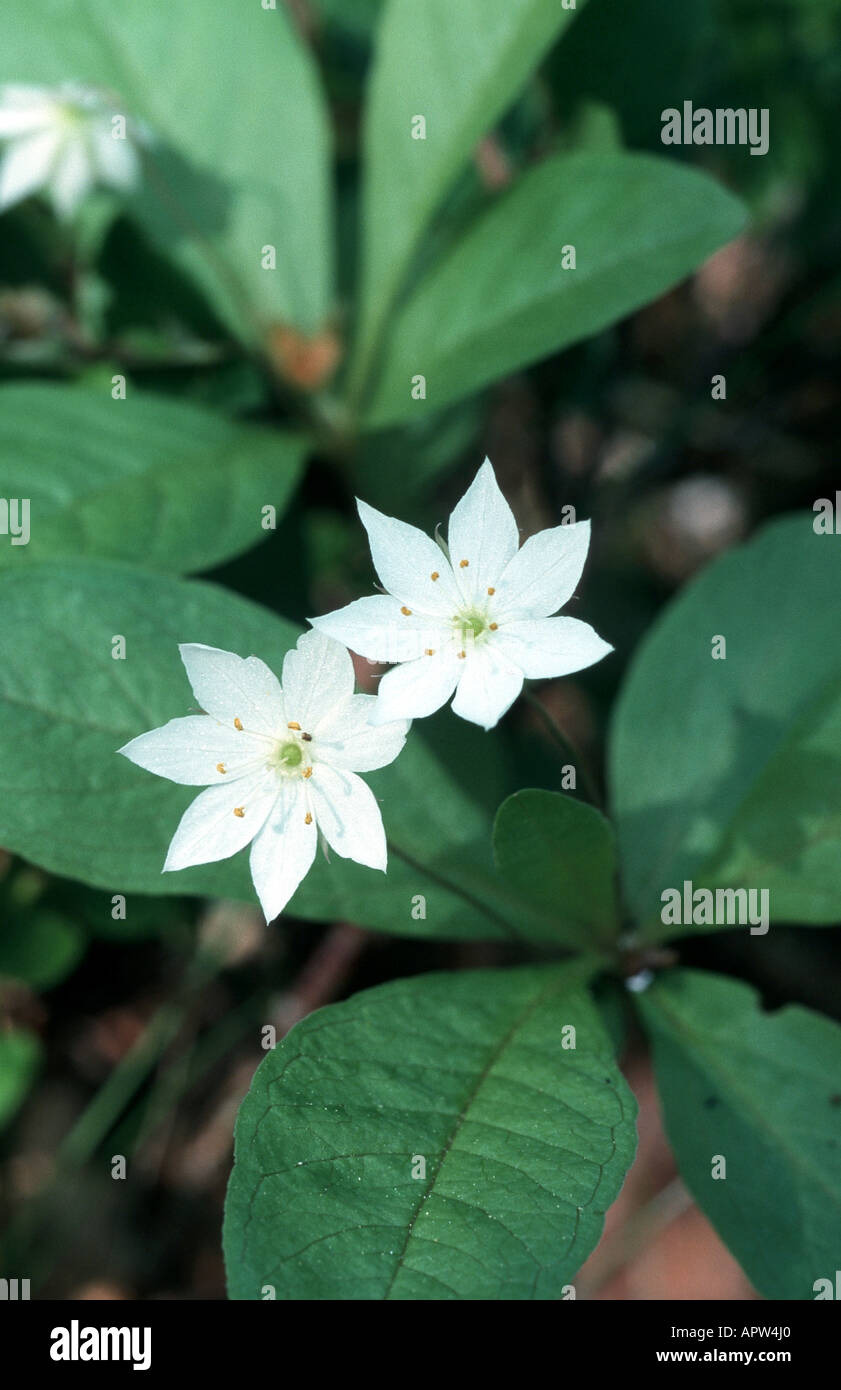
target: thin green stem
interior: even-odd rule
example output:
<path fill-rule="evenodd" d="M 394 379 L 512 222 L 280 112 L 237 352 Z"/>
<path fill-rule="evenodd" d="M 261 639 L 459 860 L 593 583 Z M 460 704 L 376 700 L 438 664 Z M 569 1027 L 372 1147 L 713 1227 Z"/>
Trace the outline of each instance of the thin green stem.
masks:
<path fill-rule="evenodd" d="M 140 1038 L 119 1062 L 65 1138 L 58 1151 L 59 1166 L 79 1167 L 91 1159 L 179 1030 L 182 1018 L 182 1008 L 176 1005 L 168 1004 L 161 1007 L 152 1018 Z"/>
<path fill-rule="evenodd" d="M 461 884 L 436 871 L 428 865 L 421 863 L 388 839 L 388 851 L 418 873 L 425 876 L 475 909 L 500 926 L 508 940 L 522 943 L 523 939 L 511 923 L 492 907 L 473 894 Z"/>
<path fill-rule="evenodd" d="M 565 758 L 573 763 L 580 777 L 583 789 L 589 801 L 600 810 L 604 810 L 604 803 L 596 782 L 579 750 L 570 738 L 559 726 L 544 705 L 528 687 L 524 687 L 523 696 L 526 701 L 539 715 L 547 731 Z"/>
<path fill-rule="evenodd" d="M 626 1268 L 634 1263 L 641 1254 L 693 1205 L 693 1200 L 680 1178 L 676 1176 L 640 1208 L 606 1241 L 602 1251 L 593 1260 L 592 1272 L 579 1288 L 579 1297 L 590 1301 Z"/>
<path fill-rule="evenodd" d="M 205 984 L 218 970 L 220 962 L 214 952 L 197 955 L 185 974 L 178 998 L 162 1005 L 154 1014 L 140 1037 L 115 1067 L 97 1093 L 64 1139 L 58 1150 L 58 1166 L 78 1167 L 90 1160 L 182 1028 L 189 1001 L 194 992 Z"/>

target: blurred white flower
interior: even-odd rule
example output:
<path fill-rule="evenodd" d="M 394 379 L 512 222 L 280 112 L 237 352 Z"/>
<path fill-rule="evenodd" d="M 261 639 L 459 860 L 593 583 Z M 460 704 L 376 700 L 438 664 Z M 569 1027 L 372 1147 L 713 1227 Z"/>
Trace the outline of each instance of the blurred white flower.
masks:
<path fill-rule="evenodd" d="M 355 693 L 353 664 L 345 648 L 316 632 L 307 632 L 284 658 L 281 684 L 263 661 L 198 644 L 181 645 L 180 651 L 196 700 L 207 713 L 174 719 L 164 726 L 137 737 L 118 751 L 142 768 L 181 784 L 208 786 L 186 810 L 170 844 L 164 872 L 228 858 L 251 842 L 250 866 L 253 883 L 268 922 L 280 913 L 311 866 L 316 852 L 318 831 L 336 853 L 374 869 L 386 870 L 386 841 L 379 807 L 368 785 L 355 773 L 375 770 L 391 763 L 402 749 L 409 726 L 405 720 L 374 729 L 368 719 L 376 697 Z"/>
<path fill-rule="evenodd" d="M 589 545 L 589 521 L 563 525 L 537 533 L 520 546 L 516 521 L 498 486 L 490 461 L 486 459 L 473 483 L 450 516 L 447 547 L 408 524 L 386 516 L 358 500 L 359 514 L 368 532 L 374 566 L 387 594 L 360 599 L 333 613 L 311 620 L 315 628 L 371 660 L 400 663 L 382 677 L 372 723 L 431 715 L 455 693 L 453 712 L 487 729 L 494 726 L 518 696 L 525 678 L 559 677 L 590 666 L 612 650 L 587 623 L 568 617 L 550 617 L 572 597 L 581 576 Z"/>
<path fill-rule="evenodd" d="M 0 212 L 39 191 L 48 195 L 60 217 L 71 217 L 94 186 L 103 185 L 125 192 L 138 183 L 139 161 L 136 146 L 147 138 L 143 129 L 123 116 L 103 92 L 81 84 L 67 83 L 54 87 L 11 84 L 0 86 L 0 139 L 5 146 L 0 163 Z"/>

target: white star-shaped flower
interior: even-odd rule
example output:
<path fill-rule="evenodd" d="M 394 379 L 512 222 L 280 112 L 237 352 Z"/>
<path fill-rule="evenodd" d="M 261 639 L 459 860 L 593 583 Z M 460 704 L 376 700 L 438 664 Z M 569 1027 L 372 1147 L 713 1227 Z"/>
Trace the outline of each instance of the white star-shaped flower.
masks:
<path fill-rule="evenodd" d="M 449 518 L 448 546 L 358 500 L 359 515 L 368 532 L 374 566 L 386 593 L 361 599 L 311 622 L 317 629 L 371 660 L 396 664 L 381 680 L 372 723 L 430 715 L 455 694 L 452 708 L 457 715 L 490 730 L 519 695 L 524 679 L 564 676 L 592 665 L 612 650 L 589 625 L 572 617 L 550 617 L 572 597 L 580 579 L 589 546 L 590 522 L 563 525 L 537 533 L 520 546 L 516 520 L 498 486 L 490 461 L 486 459 L 472 484 Z"/>
<path fill-rule="evenodd" d="M 0 166 L 0 212 L 40 190 L 49 195 L 59 216 L 70 218 L 94 186 L 100 184 L 128 192 L 139 180 L 139 163 L 136 144 L 147 137 L 138 124 L 115 123 L 113 118 L 121 116 L 104 92 L 76 83 L 66 83 L 54 88 L 9 83 L 0 87 L 0 140 L 6 143 Z"/>
<path fill-rule="evenodd" d="M 406 720 L 372 728 L 368 717 L 377 697 L 354 693 L 354 670 L 348 651 L 328 638 L 311 630 L 284 659 L 281 684 L 264 662 L 197 643 L 179 647 L 196 700 L 206 713 L 178 718 L 131 741 L 118 751 L 142 768 L 181 784 L 208 786 L 186 810 L 170 844 L 164 872 L 227 858 L 251 843 L 250 866 L 254 886 L 268 922 L 279 914 L 313 863 L 319 833 L 335 853 L 375 869 L 386 870 L 386 839 L 379 807 L 370 788 L 357 774 L 389 765 L 402 749 L 409 726 Z"/>

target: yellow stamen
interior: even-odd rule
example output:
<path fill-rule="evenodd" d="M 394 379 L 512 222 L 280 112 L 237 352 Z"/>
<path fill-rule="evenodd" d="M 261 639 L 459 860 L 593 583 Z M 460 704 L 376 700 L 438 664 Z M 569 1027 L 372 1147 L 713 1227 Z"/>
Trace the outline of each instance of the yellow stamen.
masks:
<path fill-rule="evenodd" d="M 220 762 L 216 766 L 216 770 L 221 774 L 225 774 L 227 770 L 224 764 Z"/>
<path fill-rule="evenodd" d="M 312 767 L 310 766 L 303 769 L 302 773 L 302 777 L 307 778 L 311 777 L 312 773 Z"/>
<path fill-rule="evenodd" d="M 435 649 L 425 649 L 425 653 L 423 654 L 430 656 L 435 654 Z"/>
<path fill-rule="evenodd" d="M 307 812 L 305 816 L 305 824 L 310 825 L 312 822 L 312 817 L 311 813 Z"/>
<path fill-rule="evenodd" d="M 245 812 L 243 807 L 234 808 L 234 815 L 240 818 L 244 817 Z"/>
<path fill-rule="evenodd" d="M 487 588 L 487 594 L 491 596 L 495 594 L 495 588 L 491 586 Z"/>
<path fill-rule="evenodd" d="M 234 726 L 237 730 L 242 731 L 243 727 L 241 720 L 237 717 L 235 717 L 234 721 Z"/>
<path fill-rule="evenodd" d="M 436 572 L 432 572 L 431 577 L 432 580 L 435 581 L 439 579 L 439 572 L 435 571 Z"/>
<path fill-rule="evenodd" d="M 460 568 L 464 568 L 469 566 L 469 560 L 465 559 L 460 560 Z"/>
<path fill-rule="evenodd" d="M 494 622 L 493 622 L 489 624 L 489 629 L 493 631 L 499 630 L 498 629 L 498 624 Z"/>
<path fill-rule="evenodd" d="M 412 614 L 412 610 L 405 606 L 401 606 L 401 613 L 406 616 L 410 616 Z"/>
<path fill-rule="evenodd" d="M 295 721 L 289 721 L 287 727 L 292 730 L 300 731 L 301 727 L 299 723 Z"/>
<path fill-rule="evenodd" d="M 466 657 L 466 651 L 462 651 L 458 653 L 458 659 L 465 659 Z"/>

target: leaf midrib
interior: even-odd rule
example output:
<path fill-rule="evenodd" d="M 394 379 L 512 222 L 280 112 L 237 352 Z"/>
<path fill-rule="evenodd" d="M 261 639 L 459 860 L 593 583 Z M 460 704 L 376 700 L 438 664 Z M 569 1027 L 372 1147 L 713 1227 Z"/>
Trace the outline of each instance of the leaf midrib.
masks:
<path fill-rule="evenodd" d="M 651 1002 L 668 1018 L 675 1033 L 687 1040 L 689 1060 L 694 1056 L 702 1061 L 707 1072 L 714 1080 L 723 1081 L 722 1090 L 728 1091 L 741 1102 L 743 1112 L 747 1112 L 754 1121 L 756 1128 L 770 1139 L 775 1147 L 781 1151 L 795 1172 L 805 1173 L 809 1178 L 816 1179 L 817 1184 L 830 1198 L 833 1204 L 841 1210 L 841 1196 L 837 1190 L 829 1186 L 821 1169 L 811 1164 L 808 1157 L 788 1143 L 778 1130 L 769 1123 L 751 1091 L 742 1087 L 722 1066 L 718 1054 L 710 1053 L 704 1045 L 704 1035 L 694 1031 L 686 1019 L 660 997 L 654 997 Z"/>
<path fill-rule="evenodd" d="M 470 1111 L 491 1074 L 515 1036 L 539 1007 L 554 993 L 562 993 L 565 986 L 570 989 L 581 982 L 577 977 L 573 984 L 568 983 L 569 977 L 559 971 L 547 986 L 533 997 L 512 1023 L 502 1038 L 493 1048 L 484 1067 L 472 1085 L 464 1102 L 431 1180 L 420 1195 L 414 1214 L 409 1221 L 403 1246 L 394 1267 L 391 1278 L 383 1296 L 384 1300 L 390 1299 L 397 1278 L 404 1268 L 414 1229 L 424 1207 L 433 1194 L 437 1182 Z"/>
<path fill-rule="evenodd" d="M 564 293 L 564 282 L 560 281 L 554 288 L 544 289 L 543 284 L 531 298 L 520 297 L 505 315 L 485 320 L 469 332 L 465 332 L 448 344 L 442 342 L 439 335 L 437 343 L 441 350 L 435 361 L 435 367 L 442 371 L 456 364 L 452 360 L 460 358 L 474 339 L 485 338 L 490 333 L 510 330 L 512 324 L 525 317 L 531 317 L 536 313 L 545 314 Z M 570 286 L 568 294 L 577 294 L 582 287 L 622 269 L 632 268 L 641 262 L 649 264 L 651 257 L 664 248 L 674 249 L 693 243 L 700 235 L 697 224 L 684 236 L 658 236 L 643 243 L 636 243 L 633 254 L 615 254 L 600 262 L 597 268 L 588 271 L 586 267 L 576 273 L 578 278 Z M 407 319 L 415 304 L 422 304 L 421 289 L 428 290 L 433 281 L 430 276 L 405 308 Z M 462 247 L 463 242 L 452 251 L 449 261 L 441 263 L 436 279 L 444 277 L 443 272 L 456 260 Z M 686 278 L 691 272 L 687 270 L 681 278 Z M 490 216 L 495 209 L 490 209 L 486 216 Z"/>

